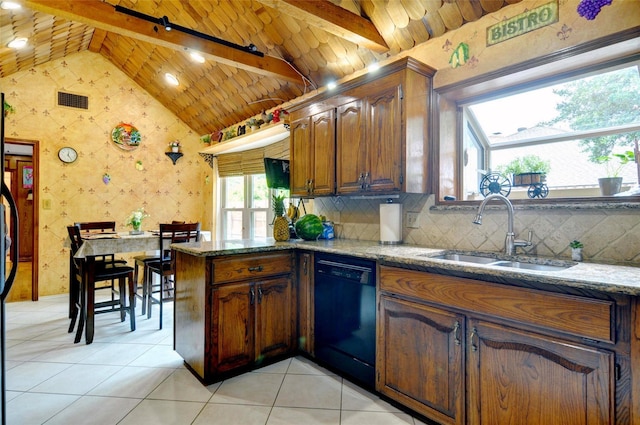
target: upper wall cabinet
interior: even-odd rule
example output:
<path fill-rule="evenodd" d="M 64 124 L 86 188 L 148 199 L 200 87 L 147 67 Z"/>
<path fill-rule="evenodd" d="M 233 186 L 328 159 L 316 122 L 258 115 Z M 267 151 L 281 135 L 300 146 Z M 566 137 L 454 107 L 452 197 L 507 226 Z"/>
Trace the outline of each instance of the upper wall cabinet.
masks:
<path fill-rule="evenodd" d="M 333 108 L 310 116 L 303 116 L 291 121 L 290 178 L 291 194 L 301 196 L 321 196 L 334 194 L 335 184 L 335 114 Z"/>
<path fill-rule="evenodd" d="M 434 70 L 410 58 L 405 58 L 380 69 L 343 84 L 336 91 L 323 93 L 296 107 L 291 109 L 291 181 L 292 195 L 299 196 L 390 194 L 403 192 L 418 193 L 430 193 L 432 189 L 429 172 L 431 159 L 429 137 L 431 129 L 432 79 Z M 327 123 L 328 119 L 334 119 L 333 124 Z"/>

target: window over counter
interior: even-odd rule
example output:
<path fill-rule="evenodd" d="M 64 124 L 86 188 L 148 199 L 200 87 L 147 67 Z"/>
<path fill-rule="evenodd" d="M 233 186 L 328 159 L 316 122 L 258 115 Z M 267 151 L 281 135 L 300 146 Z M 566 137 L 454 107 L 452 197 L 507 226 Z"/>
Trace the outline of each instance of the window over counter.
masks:
<path fill-rule="evenodd" d="M 586 46 L 578 46 L 575 53 L 541 58 L 461 84 L 438 89 L 440 108 L 440 179 L 438 203 L 454 198 L 459 201 L 480 200 L 492 193 L 499 193 L 521 202 L 556 202 L 563 199 L 570 202 L 608 203 L 640 201 L 640 155 L 638 151 L 640 140 L 640 55 L 637 50 L 638 37 L 625 40 L 603 39 Z"/>
<path fill-rule="evenodd" d="M 273 195 L 276 191 L 280 194 L 285 193 L 288 199 L 289 191 L 280 189 L 268 189 L 265 174 L 253 174 L 249 175 L 224 177 L 220 179 L 222 234 L 222 240 L 239 239 L 263 239 L 272 236 L 271 224 L 273 220 L 273 207 L 272 203 Z M 285 198 L 285 205 L 289 205 L 289 200 Z"/>
<path fill-rule="evenodd" d="M 621 186 L 617 191 L 619 196 L 639 196 L 639 169 L 634 160 L 634 153 L 640 140 L 640 60 L 626 64 L 577 76 L 568 81 L 557 82 L 525 91 L 511 91 L 494 99 L 467 103 L 461 110 L 464 124 L 463 140 L 464 199 L 482 199 L 486 194 L 510 191 L 509 198 L 546 198 L 586 197 L 615 194 L 599 190 L 599 178 L 605 177 L 620 178 Z M 540 173 L 540 176 L 521 178 L 517 176 L 523 173 Z"/>

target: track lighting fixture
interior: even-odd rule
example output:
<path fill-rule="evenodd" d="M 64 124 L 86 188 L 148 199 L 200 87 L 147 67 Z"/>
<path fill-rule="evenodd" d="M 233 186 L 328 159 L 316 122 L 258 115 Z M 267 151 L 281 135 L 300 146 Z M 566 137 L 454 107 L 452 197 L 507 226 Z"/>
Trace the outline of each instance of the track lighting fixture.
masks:
<path fill-rule="evenodd" d="M 166 31 L 171 31 L 172 29 L 172 27 L 167 16 L 162 16 L 164 17 L 160 18 L 160 24 L 164 27 Z"/>
<path fill-rule="evenodd" d="M 158 18 L 148 15 L 117 5 L 114 6 L 116 12 L 122 13 L 159 25 L 163 26 L 166 31 L 170 31 L 172 30 L 181 32 L 232 48 L 256 55 L 260 57 L 264 57 L 264 53 L 260 52 L 255 45 L 251 44 L 247 46 L 243 46 L 208 35 L 170 22 L 167 16 L 165 16 Z"/>

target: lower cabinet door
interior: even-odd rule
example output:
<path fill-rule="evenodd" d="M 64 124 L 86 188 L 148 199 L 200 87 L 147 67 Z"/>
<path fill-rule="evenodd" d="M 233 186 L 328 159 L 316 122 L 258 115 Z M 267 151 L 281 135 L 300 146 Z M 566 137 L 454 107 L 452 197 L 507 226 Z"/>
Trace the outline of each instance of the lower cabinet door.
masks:
<path fill-rule="evenodd" d="M 464 316 L 445 310 L 394 298 L 386 295 L 381 295 L 380 302 L 377 353 L 377 390 L 421 414 L 442 424 L 464 424 L 464 385 L 463 360 Z"/>
<path fill-rule="evenodd" d="M 614 390 L 613 371 L 615 358 L 613 353 L 574 344 L 562 343 L 537 334 L 479 320 L 468 320 L 468 394 L 469 400 L 468 423 L 476 425 L 510 424 L 527 425 L 551 424 L 574 425 L 601 425 L 615 423 L 614 412 Z"/>
<path fill-rule="evenodd" d="M 213 290 L 212 311 L 212 320 L 211 369 L 212 373 L 221 373 L 254 363 L 254 305 L 256 294 L 253 283 L 240 283 L 238 284 L 222 285 Z"/>
<path fill-rule="evenodd" d="M 296 318 L 293 312 L 293 286 L 292 281 L 288 276 L 269 280 L 256 284 L 256 362 L 260 362 L 265 358 L 277 356 L 292 351 Z"/>

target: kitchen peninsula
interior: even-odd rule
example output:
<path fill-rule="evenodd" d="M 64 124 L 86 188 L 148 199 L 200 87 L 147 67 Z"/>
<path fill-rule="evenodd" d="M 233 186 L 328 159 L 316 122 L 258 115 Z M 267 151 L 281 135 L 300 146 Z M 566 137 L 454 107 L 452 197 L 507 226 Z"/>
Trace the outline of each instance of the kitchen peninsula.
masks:
<path fill-rule="evenodd" d="M 442 424 L 485 423 L 489 416 L 508 422 L 510 414 L 539 414 L 540 423 L 550 423 L 559 412 L 581 412 L 563 423 L 578 423 L 577 416 L 590 418 L 588 423 L 631 424 L 640 419 L 639 382 L 640 323 L 636 323 L 640 306 L 640 268 L 586 263 L 569 263 L 546 259 L 535 259 L 542 264 L 571 266 L 543 271 L 439 259 L 446 250 L 407 245 L 387 246 L 365 241 L 333 240 L 312 242 L 232 241 L 175 245 L 176 271 L 175 348 L 190 369 L 206 383 L 302 349 L 313 357 L 312 291 L 313 277 L 309 259 L 317 251 L 377 261 L 377 297 L 376 391 Z M 526 262 L 527 258 L 515 256 L 511 260 Z M 505 257 L 484 253 L 501 261 Z"/>

